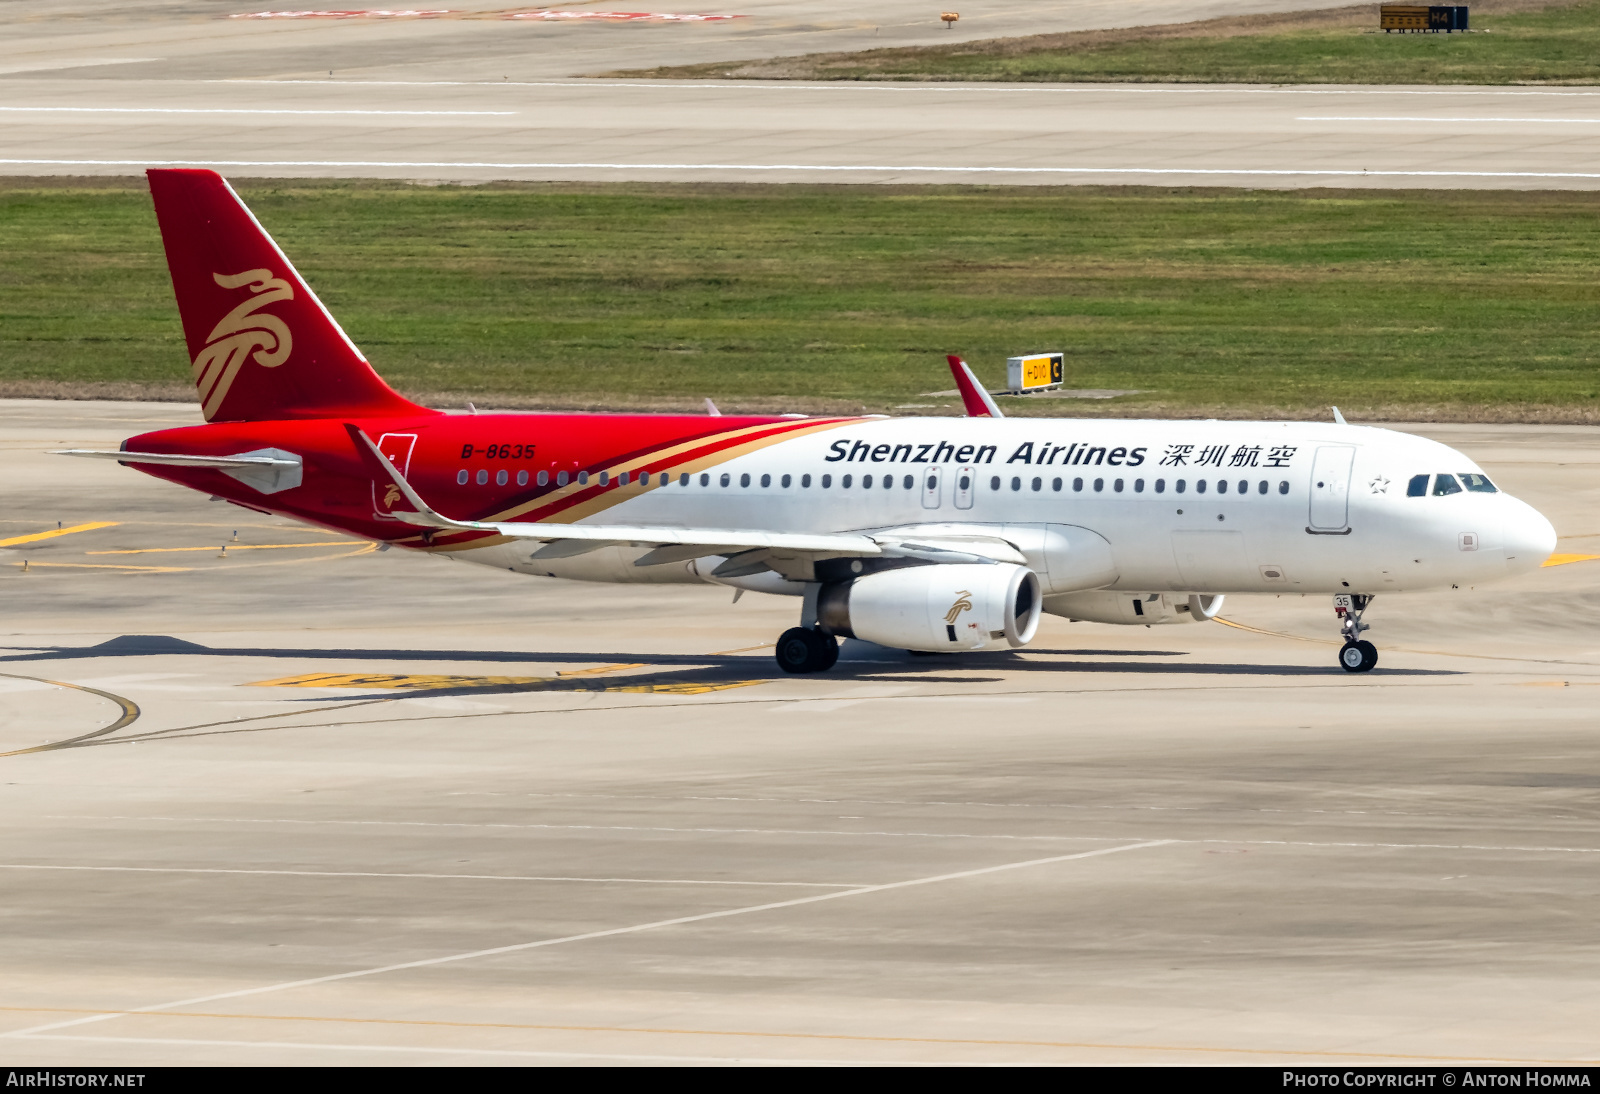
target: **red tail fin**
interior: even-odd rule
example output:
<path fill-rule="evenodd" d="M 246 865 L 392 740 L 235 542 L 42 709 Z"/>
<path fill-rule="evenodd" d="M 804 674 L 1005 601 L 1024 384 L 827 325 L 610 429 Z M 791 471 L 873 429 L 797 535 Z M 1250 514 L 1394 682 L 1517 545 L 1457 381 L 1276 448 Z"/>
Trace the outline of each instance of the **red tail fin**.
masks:
<path fill-rule="evenodd" d="M 208 421 L 394 416 L 429 413 L 395 393 L 382 381 L 225 180 L 214 171 L 194 169 L 154 169 L 147 172 L 203 412 Z"/>

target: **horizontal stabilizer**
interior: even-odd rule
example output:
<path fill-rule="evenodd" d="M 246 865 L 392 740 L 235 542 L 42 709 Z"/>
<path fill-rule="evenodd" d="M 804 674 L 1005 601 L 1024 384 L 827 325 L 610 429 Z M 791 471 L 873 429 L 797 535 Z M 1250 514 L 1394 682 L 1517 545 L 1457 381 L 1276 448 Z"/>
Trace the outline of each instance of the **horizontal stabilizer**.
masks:
<path fill-rule="evenodd" d="M 222 456 L 87 450 L 56 450 L 52 454 L 117 460 L 122 463 L 145 464 L 222 469 L 297 467 L 301 465 L 298 459 L 252 455 Z"/>

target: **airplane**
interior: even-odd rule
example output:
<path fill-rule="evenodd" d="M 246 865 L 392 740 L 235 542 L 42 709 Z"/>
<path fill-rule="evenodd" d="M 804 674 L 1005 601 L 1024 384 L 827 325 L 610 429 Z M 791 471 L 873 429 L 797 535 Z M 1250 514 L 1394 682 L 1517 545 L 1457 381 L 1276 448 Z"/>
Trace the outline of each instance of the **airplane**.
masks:
<path fill-rule="evenodd" d="M 541 577 L 640 584 L 705 583 L 796 598 L 800 619 L 776 640 L 776 663 L 786 673 L 824 672 L 837 662 L 841 637 L 927 654 L 1020 649 L 1034 638 L 1041 615 L 1141 626 L 1213 620 L 1229 594 L 1332 595 L 1342 643 L 1337 663 L 1349 672 L 1371 671 L 1379 657 L 1362 618 L 1378 594 L 1470 586 L 1536 570 L 1555 549 L 1555 529 L 1536 509 L 1499 489 L 1475 462 L 1446 445 L 1391 430 L 1323 422 L 1007 419 L 960 358 L 950 357 L 966 417 L 446 413 L 410 402 L 386 385 L 226 181 L 210 169 L 151 169 L 147 174 L 206 425 L 145 432 L 112 451 L 71 450 L 63 454 L 109 459 L 244 507 L 381 543 Z"/>

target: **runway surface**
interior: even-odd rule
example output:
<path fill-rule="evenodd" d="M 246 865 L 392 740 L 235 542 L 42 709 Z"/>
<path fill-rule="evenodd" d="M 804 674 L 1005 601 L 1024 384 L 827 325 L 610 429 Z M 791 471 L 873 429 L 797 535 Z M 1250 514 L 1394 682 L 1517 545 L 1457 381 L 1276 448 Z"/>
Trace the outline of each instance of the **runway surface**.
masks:
<path fill-rule="evenodd" d="M 0 403 L 0 594 L 6 607 L 0 683 L 0 862 L 7 929 L 0 936 L 0 1049 L 11 1064 L 936 1062 L 1237 1063 L 1593 1062 L 1600 1053 L 1600 950 L 1591 913 L 1600 892 L 1600 748 L 1594 729 L 1600 560 L 1572 561 L 1495 588 L 1380 598 L 1369 615 L 1383 663 L 1364 678 L 1335 668 L 1334 617 L 1323 598 L 1230 600 L 1223 624 L 1123 629 L 1049 619 L 1021 654 L 915 659 L 858 648 L 827 676 L 783 678 L 765 645 L 794 618 L 793 602 L 717 589 L 636 590 L 546 582 L 390 551 L 224 505 L 114 465 L 44 455 L 198 418 L 186 404 Z M 1461 427 L 1422 430 L 1462 449 L 1556 521 L 1563 556 L 1600 554 L 1600 432 L 1582 427 Z"/>
<path fill-rule="evenodd" d="M 714 23 L 516 23 L 500 17 L 402 20 L 233 20 L 216 4 L 177 5 L 144 13 L 77 18 L 50 7 L 33 19 L 1 24 L 0 172 L 16 175 L 132 174 L 155 165 L 207 164 L 235 176 L 397 178 L 469 182 L 496 180 L 1053 184 L 1114 183 L 1298 187 L 1594 188 L 1600 185 L 1600 91 L 1581 88 L 1367 88 L 629 81 L 572 78 L 622 67 L 870 46 L 854 10 L 831 0 L 817 8 L 753 4 L 749 19 Z M 1187 6 L 1152 2 L 1130 5 L 1060 3 L 973 11 L 948 34 L 920 8 L 897 2 L 880 13 L 893 44 L 1296 7 L 1280 0 Z"/>

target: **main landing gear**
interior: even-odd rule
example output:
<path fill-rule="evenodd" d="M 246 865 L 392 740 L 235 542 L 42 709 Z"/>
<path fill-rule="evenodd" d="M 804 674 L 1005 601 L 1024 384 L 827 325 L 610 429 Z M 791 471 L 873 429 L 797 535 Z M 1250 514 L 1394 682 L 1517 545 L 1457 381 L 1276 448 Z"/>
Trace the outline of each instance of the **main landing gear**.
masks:
<path fill-rule="evenodd" d="M 1362 616 L 1374 597 L 1370 595 L 1352 594 L 1342 594 L 1334 596 L 1334 610 L 1340 621 L 1340 630 L 1344 643 L 1339 654 L 1340 665 L 1348 672 L 1368 672 L 1378 663 L 1378 653 L 1374 645 L 1359 636 L 1370 627 L 1361 622 Z"/>
<path fill-rule="evenodd" d="M 788 673 L 799 674 L 826 671 L 834 666 L 839 657 L 839 647 L 836 637 L 819 629 L 795 627 L 783 632 L 776 644 L 776 660 L 779 668 Z"/>

